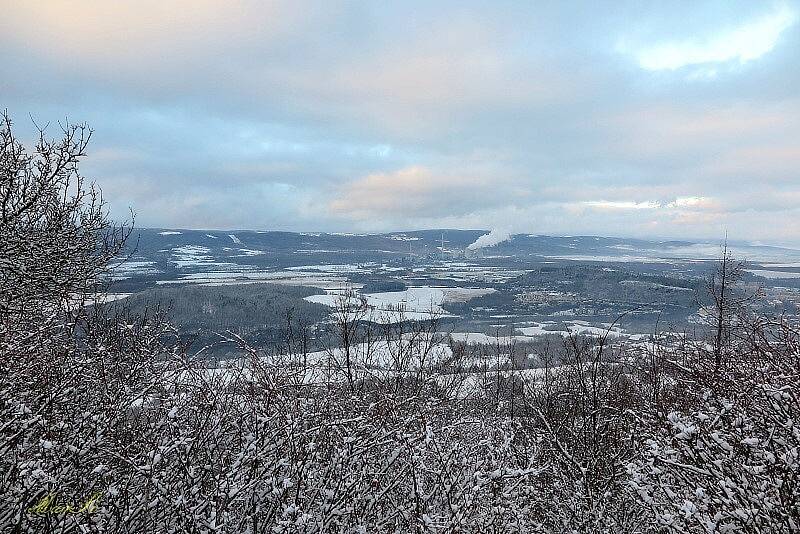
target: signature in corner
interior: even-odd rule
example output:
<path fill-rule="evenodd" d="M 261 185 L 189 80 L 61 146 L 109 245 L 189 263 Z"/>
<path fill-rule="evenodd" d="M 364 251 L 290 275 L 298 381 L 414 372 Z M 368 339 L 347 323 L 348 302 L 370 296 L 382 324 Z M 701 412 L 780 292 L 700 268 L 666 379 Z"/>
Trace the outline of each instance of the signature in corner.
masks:
<path fill-rule="evenodd" d="M 98 502 L 103 494 L 98 492 L 93 494 L 84 502 L 77 505 L 69 502 L 59 501 L 58 494 L 52 493 L 45 496 L 34 505 L 27 509 L 30 514 L 42 515 L 51 514 L 57 515 L 68 514 L 90 514 L 96 511 L 98 507 Z"/>

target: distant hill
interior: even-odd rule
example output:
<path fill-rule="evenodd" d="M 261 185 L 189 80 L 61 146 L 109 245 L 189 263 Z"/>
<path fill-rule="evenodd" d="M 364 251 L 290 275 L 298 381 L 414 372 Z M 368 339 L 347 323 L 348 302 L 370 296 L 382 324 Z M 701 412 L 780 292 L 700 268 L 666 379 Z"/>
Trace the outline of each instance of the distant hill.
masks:
<path fill-rule="evenodd" d="M 114 269 L 112 276 L 116 282 L 114 292 L 134 291 L 159 283 L 178 281 L 213 282 L 216 278 L 269 281 L 273 271 L 318 266 L 322 274 L 310 285 L 327 289 L 336 281 L 335 272 L 325 267 L 337 265 L 340 270 L 357 270 L 358 265 L 388 265 L 409 268 L 434 261 L 516 262 L 522 269 L 532 262 L 634 263 L 658 270 L 666 266 L 689 265 L 718 258 L 721 250 L 721 243 L 684 241 L 662 241 L 594 236 L 556 236 L 516 234 L 492 247 L 467 249 L 488 231 L 482 230 L 435 229 L 374 234 L 289 232 L 233 230 L 136 229 L 130 237 L 126 260 Z M 800 251 L 786 248 L 738 244 L 730 247 L 735 257 L 749 261 L 772 279 L 782 276 L 781 270 L 792 271 L 785 275 L 788 279 L 800 277 Z M 296 285 L 297 280 L 283 280 Z"/>

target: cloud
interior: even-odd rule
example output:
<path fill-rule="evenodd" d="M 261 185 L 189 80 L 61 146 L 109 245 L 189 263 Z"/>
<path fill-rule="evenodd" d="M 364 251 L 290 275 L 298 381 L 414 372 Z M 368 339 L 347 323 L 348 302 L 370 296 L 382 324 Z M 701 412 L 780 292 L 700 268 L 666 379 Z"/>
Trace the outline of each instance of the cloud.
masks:
<path fill-rule="evenodd" d="M 642 68 L 653 71 L 679 69 L 684 67 L 723 63 L 733 61 L 743 64 L 761 57 L 774 49 L 782 33 L 797 22 L 797 13 L 787 5 L 777 6 L 771 12 L 733 27 L 720 30 L 714 29 L 707 34 L 684 40 L 662 42 L 652 46 L 647 46 L 633 52 Z"/>
<path fill-rule="evenodd" d="M 720 204 L 712 198 L 699 196 L 686 196 L 684 197 L 678 197 L 669 202 L 655 201 L 610 201 L 606 200 L 596 201 L 585 201 L 569 205 L 578 210 L 589 208 L 604 211 L 652 211 L 671 212 L 685 214 L 685 212 L 716 211 L 721 208 Z"/>
<path fill-rule="evenodd" d="M 82 171 L 103 186 L 115 217 L 125 218 L 128 205 L 137 210 L 137 225 L 154 226 L 376 231 L 428 227 L 513 228 L 515 232 L 594 233 L 679 237 L 715 237 L 730 229 L 732 237 L 799 241 L 798 209 L 800 154 L 792 141 L 800 136 L 800 33 L 796 19 L 799 2 L 767 5 L 746 1 L 671 5 L 601 2 L 578 12 L 563 3 L 509 4 L 502 9 L 470 2 L 339 3 L 271 2 L 55 2 L 11 2 L 0 18 L 0 46 L 5 52 L 0 94 L 20 129 L 32 137 L 28 113 L 41 123 L 69 119 L 89 122 L 96 132 Z"/>
<path fill-rule="evenodd" d="M 586 207 L 601 210 L 651 210 L 661 208 L 661 203 L 654 201 L 645 201 L 641 202 L 629 201 L 619 201 L 600 200 L 596 201 L 586 201 L 579 203 L 579 207 Z"/>
<path fill-rule="evenodd" d="M 484 207 L 493 204 L 493 195 L 486 180 L 478 176 L 448 172 L 438 173 L 427 167 L 421 166 L 410 166 L 390 172 L 373 173 L 346 183 L 340 187 L 328 205 L 329 212 L 334 216 L 353 220 L 376 219 L 387 219 L 407 217 L 440 215 L 444 213 L 457 214 L 471 210 L 478 198 L 482 197 Z"/>
<path fill-rule="evenodd" d="M 220 53 L 232 52 L 238 47 L 247 48 L 264 47 L 287 35 L 304 20 L 302 5 L 279 1 L 258 4 L 235 0 L 224 4 L 213 0 L 177 0 L 169 2 L 154 0 L 140 0 L 136 2 L 107 2 L 103 0 L 77 2 L 54 0 L 46 3 L 19 2 L 4 11 L 2 26 L 6 40 L 23 45 L 42 59 L 77 67 L 85 73 L 98 68 L 114 68 L 106 75 L 121 76 L 158 72 L 168 78 L 165 67 L 177 68 L 183 73 L 188 68 L 217 59 Z M 141 81 L 159 82 L 152 79 Z"/>
<path fill-rule="evenodd" d="M 706 209 L 713 209 L 718 207 L 718 204 L 712 199 L 707 197 L 693 196 L 689 196 L 687 197 L 678 197 L 667 205 L 668 208 L 687 209 L 699 210 Z"/>

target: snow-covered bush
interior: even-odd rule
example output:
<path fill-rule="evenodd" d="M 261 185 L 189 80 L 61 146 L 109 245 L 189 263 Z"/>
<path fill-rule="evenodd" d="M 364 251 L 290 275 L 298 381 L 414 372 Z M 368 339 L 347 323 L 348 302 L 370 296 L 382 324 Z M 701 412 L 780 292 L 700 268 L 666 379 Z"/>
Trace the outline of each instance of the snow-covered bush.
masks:
<path fill-rule="evenodd" d="M 682 532 L 792 532 L 800 529 L 800 356 L 797 343 L 797 331 L 788 323 L 750 324 L 739 333 L 745 335 L 721 375 L 715 365 L 711 382 L 717 391 L 707 389 L 700 396 L 702 400 L 692 411 L 673 411 L 653 423 L 653 433 L 645 440 L 641 459 L 629 466 L 632 487 L 655 515 L 657 524 L 667 530 Z M 695 368 L 702 368 L 705 363 L 696 361 Z"/>

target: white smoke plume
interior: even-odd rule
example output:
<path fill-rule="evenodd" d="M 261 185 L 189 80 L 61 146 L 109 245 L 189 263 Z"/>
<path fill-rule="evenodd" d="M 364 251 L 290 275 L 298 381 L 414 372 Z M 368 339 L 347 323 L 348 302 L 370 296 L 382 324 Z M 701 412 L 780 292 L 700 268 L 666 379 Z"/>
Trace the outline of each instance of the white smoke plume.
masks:
<path fill-rule="evenodd" d="M 467 250 L 474 250 L 482 248 L 495 246 L 500 243 L 507 241 L 511 239 L 511 235 L 507 230 L 493 229 L 487 234 L 481 236 L 474 242 L 467 246 Z"/>

